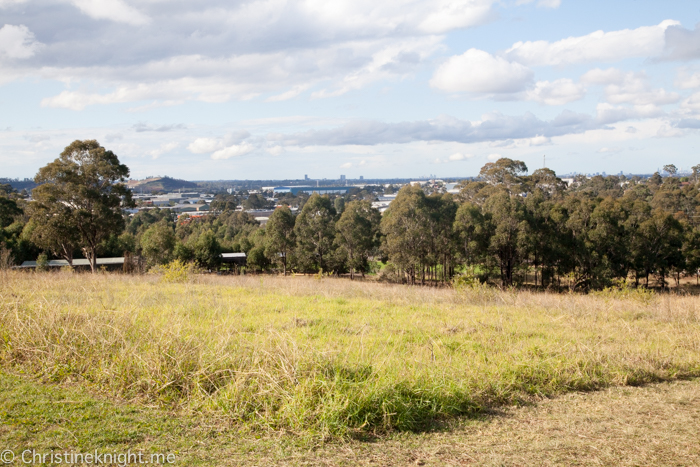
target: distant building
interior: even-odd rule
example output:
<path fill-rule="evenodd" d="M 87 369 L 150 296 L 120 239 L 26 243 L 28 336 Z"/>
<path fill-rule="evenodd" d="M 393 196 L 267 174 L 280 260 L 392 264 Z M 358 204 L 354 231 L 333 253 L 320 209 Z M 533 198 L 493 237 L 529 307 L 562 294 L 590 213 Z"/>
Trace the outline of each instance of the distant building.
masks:
<path fill-rule="evenodd" d="M 364 180 L 363 176 L 359 176 L 359 180 Z"/>
<path fill-rule="evenodd" d="M 313 194 L 311 193 L 326 194 L 345 194 L 349 191 L 349 187 L 328 187 L 296 186 L 282 186 L 274 188 L 274 194 L 283 193 L 290 193 L 295 196 L 300 193 L 306 193 Z"/>
<path fill-rule="evenodd" d="M 342 182 L 346 180 L 346 176 L 344 175 L 340 175 L 340 181 Z"/>
<path fill-rule="evenodd" d="M 305 174 L 304 176 L 304 180 L 308 181 L 309 179 L 308 174 Z"/>
<path fill-rule="evenodd" d="M 108 269 L 121 269 L 125 261 L 123 257 L 113 257 L 111 258 L 96 258 L 96 265 L 99 267 L 104 267 Z M 49 260 L 46 266 L 50 268 L 57 268 L 69 266 L 68 260 L 59 259 L 61 260 Z M 73 259 L 72 264 L 74 268 L 89 268 L 90 264 L 88 259 Z M 32 268 L 37 268 L 37 261 L 25 261 L 19 266 L 13 267 L 19 269 Z"/>

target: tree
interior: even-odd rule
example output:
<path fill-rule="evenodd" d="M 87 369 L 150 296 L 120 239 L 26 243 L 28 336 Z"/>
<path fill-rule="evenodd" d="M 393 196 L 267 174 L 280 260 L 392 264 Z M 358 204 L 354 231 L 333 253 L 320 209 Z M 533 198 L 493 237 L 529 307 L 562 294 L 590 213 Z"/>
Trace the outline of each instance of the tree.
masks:
<path fill-rule="evenodd" d="M 330 199 L 326 196 L 321 196 L 316 193 L 309 198 L 295 222 L 294 233 L 297 240 L 296 259 L 302 268 L 308 270 L 315 270 L 319 268 L 327 270 L 331 260 L 330 256 L 333 251 L 333 243 L 335 236 L 335 217 L 336 213 Z"/>
<path fill-rule="evenodd" d="M 352 279 L 356 270 L 362 271 L 363 277 L 369 256 L 374 252 L 379 245 L 379 227 L 381 216 L 378 210 L 374 209 L 369 201 L 352 201 L 346 205 L 344 210 L 336 225 L 337 235 L 336 239 L 339 246 L 346 256 Z"/>
<path fill-rule="evenodd" d="M 97 249 L 100 243 L 112 233 L 121 233 L 125 224 L 122 208 L 133 204 L 130 192 L 123 183 L 129 175 L 129 167 L 120 163 L 116 155 L 102 147 L 94 140 L 76 140 L 63 151 L 59 158 L 40 169 L 34 180 L 39 186 L 33 190 L 34 207 L 32 216 L 42 231 L 43 241 L 50 245 L 61 245 L 61 250 L 70 249 L 74 240 L 89 261 L 93 274 L 96 270 Z"/>
<path fill-rule="evenodd" d="M 211 209 L 214 211 L 235 211 L 238 205 L 239 200 L 237 196 L 233 194 L 221 193 L 215 196 L 211 203 Z"/>
<path fill-rule="evenodd" d="M 157 223 L 148 228 L 143 234 L 140 240 L 142 252 L 150 264 L 164 264 L 169 262 L 172 258 L 177 241 L 174 230 L 165 218 Z"/>
<path fill-rule="evenodd" d="M 285 277 L 288 263 L 288 259 L 294 247 L 295 243 L 294 233 L 295 221 L 294 215 L 286 205 L 275 210 L 270 217 L 265 227 L 265 253 L 270 260 L 282 266 Z"/>
<path fill-rule="evenodd" d="M 429 233 L 427 227 L 430 222 L 429 215 L 426 204 L 425 194 L 419 186 L 405 185 L 399 192 L 396 198 L 385 212 L 381 220 L 381 231 L 384 236 L 383 248 L 391 262 L 407 273 L 409 283 L 415 284 L 417 270 L 422 272 L 429 247 Z"/>
<path fill-rule="evenodd" d="M 14 222 L 15 217 L 22 214 L 22 209 L 18 206 L 17 201 L 13 199 L 6 195 L 4 191 L 0 190 L 0 229 L 7 227 Z"/>
<path fill-rule="evenodd" d="M 567 187 L 566 183 L 556 176 L 556 173 L 550 169 L 546 168 L 538 169 L 528 178 L 533 190 L 540 189 L 545 196 L 550 197 L 558 197 L 565 191 Z"/>
<path fill-rule="evenodd" d="M 242 204 L 245 209 L 260 209 L 265 208 L 269 204 L 265 198 L 265 197 L 259 194 L 251 194 Z"/>
<path fill-rule="evenodd" d="M 527 226 L 523 204 L 519 196 L 511 196 L 502 191 L 488 199 L 484 207 L 485 212 L 489 214 L 491 219 L 493 232 L 489 240 L 489 249 L 497 259 L 500 268 L 502 284 L 507 287 L 513 284 L 513 275 L 519 260 L 523 257 L 525 252 L 523 239 Z"/>
<path fill-rule="evenodd" d="M 693 175 L 694 180 L 697 184 L 698 180 L 698 176 L 700 173 L 700 164 L 696 165 L 691 167 Z"/>
<path fill-rule="evenodd" d="M 488 246 L 488 241 L 490 234 L 486 220 L 479 206 L 468 202 L 465 202 L 458 207 L 454 224 L 454 231 L 457 237 L 458 251 L 459 258 L 467 265 L 473 265 L 478 263 L 483 260 L 485 252 Z"/>
<path fill-rule="evenodd" d="M 675 176 L 675 175 L 677 172 L 677 168 L 675 165 L 671 164 L 668 164 L 663 166 L 663 171 L 667 173 L 671 176 Z"/>
<path fill-rule="evenodd" d="M 201 267 L 211 270 L 217 270 L 221 262 L 221 247 L 212 230 L 207 230 L 199 235 L 195 243 L 194 242 L 193 254 L 195 262 Z"/>
<path fill-rule="evenodd" d="M 524 162 L 507 158 L 500 158 L 495 162 L 491 162 L 484 165 L 479 173 L 479 177 L 488 183 L 494 185 L 502 185 L 510 191 L 519 186 L 523 181 L 521 177 L 529 170 Z"/>

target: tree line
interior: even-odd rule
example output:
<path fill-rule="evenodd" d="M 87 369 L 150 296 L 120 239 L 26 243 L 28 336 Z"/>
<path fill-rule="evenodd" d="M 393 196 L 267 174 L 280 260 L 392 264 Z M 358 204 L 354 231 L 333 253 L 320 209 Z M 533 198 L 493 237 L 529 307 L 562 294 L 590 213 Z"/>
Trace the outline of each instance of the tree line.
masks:
<path fill-rule="evenodd" d="M 178 259 L 212 270 L 221 268 L 221 252 L 246 252 L 248 271 L 265 271 L 348 274 L 352 277 L 382 268 L 381 277 L 398 282 L 430 284 L 449 283 L 456 275 L 507 286 L 528 284 L 540 287 L 569 287 L 576 290 L 600 289 L 620 280 L 632 280 L 636 286 L 666 286 L 670 279 L 678 284 L 683 276 L 696 276 L 700 267 L 700 193 L 696 174 L 688 179 L 677 177 L 674 166 L 665 166 L 666 178 L 657 173 L 650 178 L 615 176 L 576 177 L 568 186 L 551 169 L 538 169 L 530 175 L 524 162 L 504 158 L 485 165 L 475 180 L 461 182 L 459 194 L 427 194 L 419 186 L 405 185 L 383 215 L 370 204 L 376 193 L 366 192 L 334 197 L 314 195 L 284 200 L 288 205 L 299 204 L 296 212 L 286 205 L 276 208 L 263 228 L 251 214 L 236 209 L 240 200 L 233 195 L 219 194 L 211 205 L 215 212 L 202 218 L 176 217 L 167 209 L 144 210 L 127 217 L 123 209 L 134 204 L 124 182 L 130 170 L 94 140 L 73 142 L 55 161 L 38 171 L 32 202 L 25 202 L 6 186 L 0 192 L 0 261 L 35 259 L 42 253 L 72 261 L 77 254 L 89 259 L 94 271 L 97 256 L 139 255 L 152 266 Z"/>

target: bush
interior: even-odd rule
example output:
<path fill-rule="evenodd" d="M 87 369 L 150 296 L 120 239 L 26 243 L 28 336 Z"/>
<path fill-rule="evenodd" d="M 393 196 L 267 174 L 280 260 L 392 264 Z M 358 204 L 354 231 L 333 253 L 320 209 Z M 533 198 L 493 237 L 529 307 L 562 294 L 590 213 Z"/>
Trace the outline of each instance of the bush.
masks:
<path fill-rule="evenodd" d="M 377 276 L 378 280 L 382 282 L 397 283 L 402 283 L 403 279 L 399 272 L 396 268 L 392 263 L 387 263 L 379 272 Z"/>
<path fill-rule="evenodd" d="M 161 275 L 164 282 L 175 283 L 179 283 L 186 282 L 191 274 L 195 272 L 194 266 L 190 263 L 185 263 L 177 259 L 165 265 L 160 265 L 153 268 L 149 271 L 154 274 Z"/>
<path fill-rule="evenodd" d="M 39 271 L 47 271 L 49 262 L 48 257 L 44 252 L 37 257 L 36 264 L 36 270 Z"/>
<path fill-rule="evenodd" d="M 613 285 L 607 287 L 600 291 L 594 291 L 592 294 L 608 299 L 629 299 L 641 302 L 645 304 L 649 304 L 655 299 L 656 295 L 653 290 L 642 287 L 635 287 L 632 281 L 620 278 L 612 281 Z"/>

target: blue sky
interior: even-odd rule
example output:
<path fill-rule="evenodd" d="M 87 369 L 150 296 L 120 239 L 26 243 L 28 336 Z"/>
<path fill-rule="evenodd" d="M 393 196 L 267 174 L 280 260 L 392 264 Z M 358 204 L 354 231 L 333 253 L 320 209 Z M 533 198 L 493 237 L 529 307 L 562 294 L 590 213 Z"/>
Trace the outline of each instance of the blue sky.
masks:
<path fill-rule="evenodd" d="M 167 175 L 193 180 L 299 178 L 377 177 L 472 176 L 488 161 L 503 157 L 524 160 L 531 171 L 542 166 L 543 156 L 556 172 L 650 173 L 668 162 L 685 169 L 700 162 L 700 4 L 688 1 L 618 0 L 614 2 L 559 0 L 333 0 L 203 0 L 190 2 L 163 0 L 0 0 L 0 177 L 31 177 L 74 139 L 96 139 L 131 168 L 132 176 Z"/>

